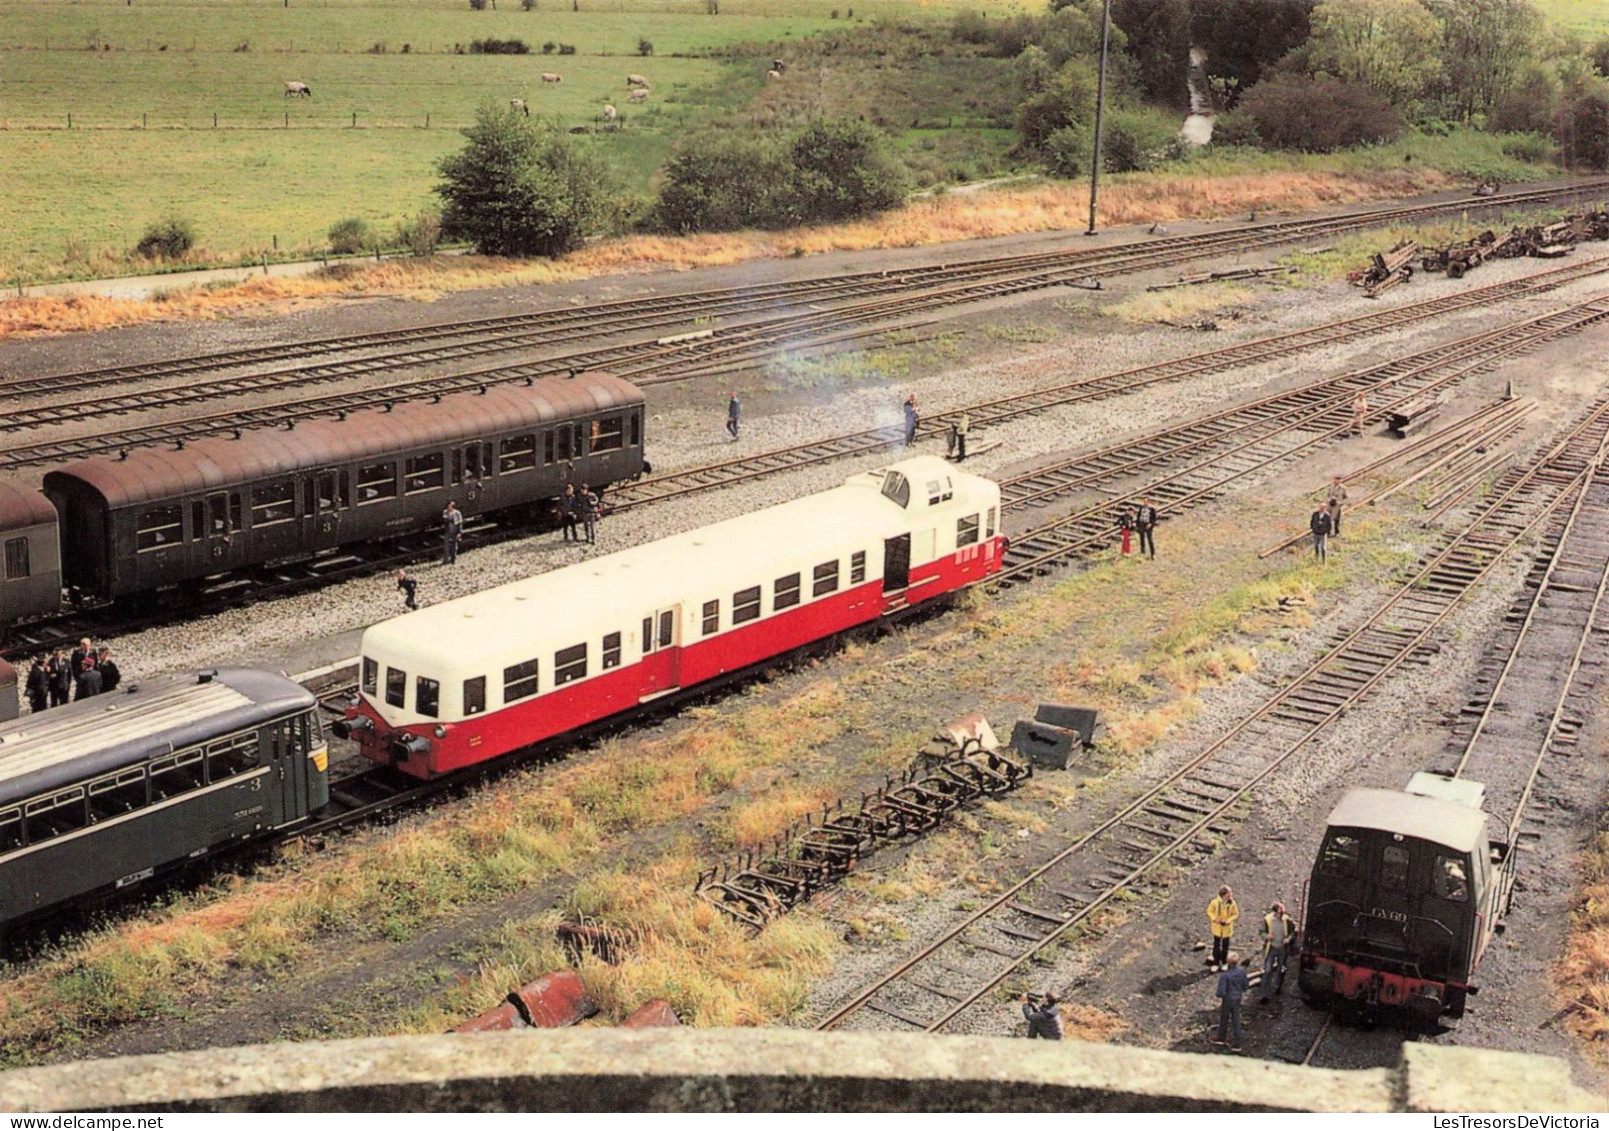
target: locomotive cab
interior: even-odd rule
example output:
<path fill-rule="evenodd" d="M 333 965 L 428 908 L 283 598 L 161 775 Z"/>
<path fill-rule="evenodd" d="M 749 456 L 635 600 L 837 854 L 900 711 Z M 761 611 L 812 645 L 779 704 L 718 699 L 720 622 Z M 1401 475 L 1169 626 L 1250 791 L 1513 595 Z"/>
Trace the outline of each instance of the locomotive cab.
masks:
<path fill-rule="evenodd" d="M 1416 773 L 1405 792 L 1366 788 L 1347 792 L 1330 815 L 1305 896 L 1303 945 L 1298 984 L 1309 1002 L 1376 1013 L 1398 1010 L 1423 1023 L 1462 1016 L 1474 971 L 1505 908 L 1511 883 L 1507 846 L 1488 840 L 1483 785 Z"/>

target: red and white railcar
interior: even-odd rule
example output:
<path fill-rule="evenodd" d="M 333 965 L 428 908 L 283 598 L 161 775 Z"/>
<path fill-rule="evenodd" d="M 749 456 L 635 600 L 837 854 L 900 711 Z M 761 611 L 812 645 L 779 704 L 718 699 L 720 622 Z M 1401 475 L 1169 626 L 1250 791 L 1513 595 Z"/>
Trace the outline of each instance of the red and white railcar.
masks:
<path fill-rule="evenodd" d="M 440 604 L 375 625 L 363 636 L 359 700 L 335 730 L 355 736 L 367 756 L 420 777 L 433 777 L 525 747 L 678 691 L 768 660 L 852 627 L 931 601 L 999 571 L 1003 549 L 998 486 L 934 457 L 918 457 L 848 479 L 843 486 L 724 522 Z"/>

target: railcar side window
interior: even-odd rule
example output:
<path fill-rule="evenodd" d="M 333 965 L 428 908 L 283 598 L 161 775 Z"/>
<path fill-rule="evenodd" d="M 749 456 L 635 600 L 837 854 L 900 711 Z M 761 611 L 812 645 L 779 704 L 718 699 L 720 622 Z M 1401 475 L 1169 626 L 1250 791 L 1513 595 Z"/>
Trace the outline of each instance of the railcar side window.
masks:
<path fill-rule="evenodd" d="M 801 575 L 796 572 L 778 579 L 774 583 L 773 609 L 777 611 L 798 605 L 800 599 Z"/>
<path fill-rule="evenodd" d="M 536 438 L 534 433 L 501 440 L 499 450 L 499 472 L 505 474 L 532 469 L 536 466 Z"/>
<path fill-rule="evenodd" d="M 28 538 L 17 538 L 5 541 L 5 576 L 8 581 L 30 577 L 31 571 Z"/>
<path fill-rule="evenodd" d="M 544 466 L 552 466 L 555 461 L 555 430 L 549 429 L 543 433 L 543 454 Z"/>
<path fill-rule="evenodd" d="M 624 445 L 624 427 L 622 417 L 617 415 L 591 421 L 590 451 L 595 453 L 620 450 Z"/>
<path fill-rule="evenodd" d="M 404 481 L 406 493 L 411 494 L 439 488 L 445 486 L 445 458 L 442 452 L 410 457 L 406 460 Z"/>
<path fill-rule="evenodd" d="M 979 520 L 977 515 L 961 517 L 957 524 L 957 547 L 976 544 L 979 539 Z"/>
<path fill-rule="evenodd" d="M 29 844 L 36 844 L 62 834 L 84 828 L 88 824 L 83 787 L 76 787 L 57 794 L 27 802 L 24 807 L 25 825 Z"/>
<path fill-rule="evenodd" d="M 720 604 L 719 600 L 712 600 L 704 603 L 702 607 L 702 635 L 707 636 L 712 635 L 718 632 L 720 623 L 719 610 Z"/>
<path fill-rule="evenodd" d="M 1389 845 L 1383 848 L 1379 880 L 1381 887 L 1393 890 L 1401 890 L 1406 889 L 1409 869 L 1409 851 L 1404 847 L 1396 845 Z"/>
<path fill-rule="evenodd" d="M 1356 837 L 1343 834 L 1332 834 L 1325 843 L 1321 859 L 1320 869 L 1324 874 L 1345 877 L 1356 877 L 1361 849 L 1360 841 Z"/>
<path fill-rule="evenodd" d="M 866 551 L 857 551 L 852 554 L 850 584 L 859 584 L 864 582 L 866 574 Z"/>
<path fill-rule="evenodd" d="M 386 679 L 385 700 L 387 704 L 400 708 L 404 706 L 405 702 L 407 675 L 405 671 L 387 666 Z"/>
<path fill-rule="evenodd" d="M 251 491 L 251 519 L 253 527 L 257 528 L 292 521 L 295 517 L 295 488 L 291 481 L 254 486 Z"/>
<path fill-rule="evenodd" d="M 421 676 L 416 680 L 416 696 L 415 709 L 418 714 L 431 718 L 439 717 L 440 685 L 439 681 Z"/>
<path fill-rule="evenodd" d="M 812 595 L 817 597 L 837 591 L 839 584 L 839 564 L 838 560 L 834 560 L 814 566 Z"/>
<path fill-rule="evenodd" d="M 505 704 L 535 695 L 538 689 L 538 660 L 532 659 L 504 668 L 504 691 L 503 700 Z"/>
<path fill-rule="evenodd" d="M 895 471 L 890 471 L 885 474 L 885 478 L 880 492 L 903 509 L 908 506 L 910 493 L 910 484 L 904 475 Z"/>
<path fill-rule="evenodd" d="M 379 666 L 377 660 L 369 657 L 362 657 L 361 691 L 372 696 L 377 693 L 377 686 Z"/>
<path fill-rule="evenodd" d="M 1464 859 L 1460 857 L 1451 857 L 1437 854 L 1434 878 L 1434 894 L 1441 899 L 1459 902 L 1467 901 L 1469 897 L 1469 888 L 1467 870 Z"/>
<path fill-rule="evenodd" d="M 152 801 L 170 798 L 200 787 L 204 779 L 203 755 L 200 749 L 196 748 L 163 757 L 152 762 L 150 772 Z"/>
<path fill-rule="evenodd" d="M 757 619 L 760 615 L 761 599 L 761 587 L 756 586 L 734 593 L 732 601 L 732 623 L 736 625 Z"/>
<path fill-rule="evenodd" d="M 200 540 L 204 537 L 206 528 L 204 505 L 202 501 L 196 500 L 190 504 L 191 516 L 189 538 L 193 541 Z"/>
<path fill-rule="evenodd" d="M 996 532 L 996 523 L 997 511 L 995 507 L 990 507 L 987 512 L 985 538 L 993 538 Z"/>
<path fill-rule="evenodd" d="M 357 502 L 359 506 L 397 497 L 396 462 L 385 462 L 360 467 L 357 476 Z"/>
<path fill-rule="evenodd" d="M 20 810 L 12 809 L 0 813 L 0 853 L 8 852 L 23 846 L 23 828 Z"/>
<path fill-rule="evenodd" d="M 486 705 L 486 677 L 482 676 L 464 680 L 462 700 L 463 706 L 463 713 L 467 716 L 483 713 Z"/>
<path fill-rule="evenodd" d="M 587 673 L 587 645 L 583 643 L 556 652 L 554 660 L 554 679 L 555 687 L 584 677 Z"/>
<path fill-rule="evenodd" d="M 207 776 L 210 782 L 218 782 L 256 767 L 259 761 L 259 740 L 255 731 L 210 742 L 206 748 Z"/>
<path fill-rule="evenodd" d="M 136 530 L 136 552 L 146 552 L 166 548 L 182 541 L 182 508 L 176 505 L 150 509 L 141 514 Z M 10 555 L 8 550 L 8 568 Z"/>
<path fill-rule="evenodd" d="M 629 443 L 631 447 L 636 448 L 641 447 L 641 417 L 639 413 L 633 412 L 630 416 L 630 438 Z"/>
<path fill-rule="evenodd" d="M 561 425 L 555 430 L 557 435 L 557 460 L 566 462 L 572 458 L 571 435 L 572 435 L 570 427 L 566 425 Z"/>
<path fill-rule="evenodd" d="M 145 806 L 148 800 L 145 766 L 138 766 L 88 784 L 91 822 L 106 820 Z"/>
<path fill-rule="evenodd" d="M 621 663 L 622 633 L 616 632 L 604 636 L 602 646 L 601 667 L 605 670 L 618 667 Z"/>

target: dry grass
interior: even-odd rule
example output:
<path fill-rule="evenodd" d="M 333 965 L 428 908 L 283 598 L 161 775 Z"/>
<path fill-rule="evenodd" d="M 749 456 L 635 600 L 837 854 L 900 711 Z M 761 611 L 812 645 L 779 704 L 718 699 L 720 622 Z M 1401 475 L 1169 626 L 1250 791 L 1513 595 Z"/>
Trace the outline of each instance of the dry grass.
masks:
<path fill-rule="evenodd" d="M 1601 1062 L 1609 1062 L 1609 832 L 1599 836 L 1594 852 L 1588 858 L 1583 897 L 1572 917 L 1572 927 L 1565 954 L 1554 970 L 1555 987 L 1565 1009 L 1569 1029 L 1587 1045 L 1592 1056 Z"/>
<path fill-rule="evenodd" d="M 1121 320 L 1133 323 L 1178 323 L 1208 313 L 1248 302 L 1254 296 L 1250 288 L 1226 283 L 1217 283 L 1153 292 L 1141 291 L 1109 308 L 1107 313 Z"/>
<path fill-rule="evenodd" d="M 1115 1043 L 1127 1035 L 1131 1028 L 1130 1024 L 1117 1013 L 1101 1007 L 1063 1002 L 1060 1006 L 1066 1037 L 1072 1040 L 1094 1043 Z"/>
<path fill-rule="evenodd" d="M 927 246 L 940 243 L 1074 228 L 1087 222 L 1087 198 L 1081 185 L 1058 182 L 1023 188 L 948 194 L 912 204 L 873 220 L 782 232 L 740 232 L 685 237 L 634 236 L 603 241 L 558 261 L 510 261 L 473 257 L 397 260 L 366 267 L 349 265 L 301 278 L 263 278 L 230 285 L 184 288 L 182 276 L 175 276 L 175 291 L 149 302 L 93 297 L 15 299 L 0 303 L 0 341 L 12 336 L 103 329 L 146 321 L 232 317 L 267 305 L 277 310 L 338 295 L 368 294 L 427 299 L 447 292 L 495 286 L 553 283 L 601 275 L 692 269 L 838 251 Z M 1263 172 L 1213 177 L 1177 173 L 1139 174 L 1116 178 L 1103 194 L 1103 224 L 1112 225 L 1227 216 L 1247 210 L 1305 210 L 1320 205 L 1376 201 L 1448 187 L 1451 178 L 1430 170 L 1365 174 L 1340 172 Z"/>

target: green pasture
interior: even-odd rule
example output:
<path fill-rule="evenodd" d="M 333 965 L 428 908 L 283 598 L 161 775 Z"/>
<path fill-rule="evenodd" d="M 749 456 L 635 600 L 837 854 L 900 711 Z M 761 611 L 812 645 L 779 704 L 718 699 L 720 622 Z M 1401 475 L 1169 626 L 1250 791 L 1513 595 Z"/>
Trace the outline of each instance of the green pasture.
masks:
<path fill-rule="evenodd" d="M 1533 0 L 1546 19 L 1557 26 L 1575 31 L 1595 39 L 1609 34 L 1609 3 L 1604 0 Z"/>

